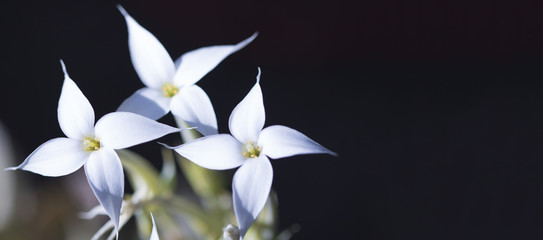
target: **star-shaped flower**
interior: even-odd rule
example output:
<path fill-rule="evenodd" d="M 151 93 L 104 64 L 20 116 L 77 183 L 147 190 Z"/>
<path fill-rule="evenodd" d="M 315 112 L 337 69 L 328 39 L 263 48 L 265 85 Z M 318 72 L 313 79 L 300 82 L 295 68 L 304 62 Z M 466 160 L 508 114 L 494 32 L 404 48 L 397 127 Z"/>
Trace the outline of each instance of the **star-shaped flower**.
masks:
<path fill-rule="evenodd" d="M 44 143 L 28 156 L 22 164 L 16 167 L 9 168 L 5 170 L 24 170 L 51 177 L 63 176 L 74 172 L 83 166 L 89 183 L 98 200 L 118 229 L 120 212 L 124 191 L 124 174 L 120 159 L 114 150 L 126 148 L 158 138 L 170 133 L 178 132 L 179 129 L 168 126 L 137 114 L 125 112 L 116 112 L 105 115 L 94 124 L 94 111 L 90 103 L 67 73 L 64 63 L 61 62 L 65 77 L 57 111 L 59 124 L 63 132 L 67 137 L 54 138 Z"/>
<path fill-rule="evenodd" d="M 246 46 L 256 37 L 257 33 L 235 45 L 220 45 L 200 48 L 183 54 L 175 63 L 161 43 L 157 40 L 155 36 L 138 24 L 122 7 L 118 6 L 119 10 L 124 16 L 127 23 L 129 36 L 129 49 L 134 69 L 146 87 L 140 89 L 122 103 L 118 110 L 137 113 L 155 120 L 160 118 L 171 110 L 172 114 L 186 122 L 204 135 L 217 134 L 217 122 L 214 110 L 210 100 L 206 93 L 195 83 L 216 67 L 226 57 Z"/>
<path fill-rule="evenodd" d="M 259 83 L 260 73 L 260 68 L 256 83 L 245 98 L 235 107 L 229 119 L 229 128 L 232 135 L 222 134 L 207 136 L 173 148 L 176 152 L 195 163 L 208 169 L 221 170 L 240 167 L 236 172 L 233 179 L 233 197 L 234 209 L 242 238 L 245 234 L 262 209 L 268 197 L 271 188 L 273 176 L 273 170 L 268 157 L 275 159 L 301 154 L 324 153 L 336 156 L 336 154 L 320 145 L 303 134 L 291 128 L 279 125 L 275 125 L 264 128 L 265 116 L 262 93 Z"/>

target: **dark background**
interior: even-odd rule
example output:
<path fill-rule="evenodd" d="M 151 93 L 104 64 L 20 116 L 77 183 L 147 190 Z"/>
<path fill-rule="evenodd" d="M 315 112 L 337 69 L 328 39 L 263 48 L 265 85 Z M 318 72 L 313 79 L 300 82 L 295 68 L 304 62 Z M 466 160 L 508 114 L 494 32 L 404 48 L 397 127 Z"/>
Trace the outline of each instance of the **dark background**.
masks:
<path fill-rule="evenodd" d="M 0 119 L 7 127 L 17 146 L 20 162 L 40 144 L 51 138 L 63 136 L 55 116 L 63 78 L 58 59 L 63 59 L 71 76 L 93 105 L 97 118 L 116 109 L 123 100 L 142 86 L 130 62 L 125 21 L 115 7 L 119 2 L 143 26 L 159 39 L 174 59 L 187 51 L 204 46 L 237 43 L 257 30 L 260 34 L 253 43 L 228 58 L 197 84 L 206 91 L 214 105 L 221 133 L 226 132 L 229 113 L 253 86 L 258 66 L 263 70 L 261 82 L 266 110 L 266 126 L 280 124 L 294 128 L 339 154 L 339 158 L 322 155 L 297 156 L 273 161 L 275 175 L 273 187 L 279 194 L 281 228 L 300 223 L 301 230 L 293 239 L 539 239 L 543 236 L 543 111 L 543 2 L 529 1 L 494 2 L 490 1 L 453 1 L 446 3 L 431 1 L 158 1 L 23 1 L 5 0 L 0 3 L 2 59 L 0 66 Z M 44 185 L 58 180 L 25 173 L 18 173 Z M 150 144 L 137 148 L 150 156 L 159 153 L 155 145 Z M 171 124 L 171 115 L 160 120 Z"/>

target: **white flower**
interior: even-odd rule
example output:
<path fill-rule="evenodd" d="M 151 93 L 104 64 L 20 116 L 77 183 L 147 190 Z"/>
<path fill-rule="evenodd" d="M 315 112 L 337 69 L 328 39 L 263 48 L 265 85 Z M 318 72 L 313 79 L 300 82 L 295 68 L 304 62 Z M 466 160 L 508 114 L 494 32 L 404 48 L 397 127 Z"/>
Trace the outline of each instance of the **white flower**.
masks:
<path fill-rule="evenodd" d="M 91 188 L 108 215 L 115 224 L 115 228 L 118 229 L 120 212 L 124 191 L 124 172 L 119 158 L 114 150 L 126 148 L 158 138 L 170 133 L 178 132 L 179 129 L 168 126 L 142 116 L 133 113 L 123 112 L 116 112 L 105 115 L 94 124 L 94 111 L 90 103 L 67 73 L 63 62 L 61 62 L 65 77 L 58 107 L 58 118 L 61 129 L 66 136 L 52 139 L 39 146 L 36 150 L 29 155 L 20 166 L 5 169 L 8 170 L 15 170 L 19 169 L 29 171 L 46 176 L 55 177 L 69 174 L 84 166 L 86 175 Z"/>
<path fill-rule="evenodd" d="M 236 172 L 233 179 L 233 195 L 234 209 L 242 238 L 262 209 L 268 197 L 271 187 L 273 175 L 273 170 L 268 157 L 275 159 L 301 154 L 324 153 L 337 155 L 296 130 L 283 126 L 278 125 L 270 126 L 264 129 L 265 115 L 262 93 L 259 83 L 260 73 L 260 68 L 256 83 L 245 98 L 234 108 L 229 120 L 229 128 L 232 135 L 222 134 L 207 136 L 174 148 L 176 152 L 197 164 L 208 169 L 220 170 L 229 169 L 241 166 Z"/>
<path fill-rule="evenodd" d="M 122 103 L 118 110 L 136 113 L 157 120 L 172 110 L 172 114 L 180 118 L 204 135 L 217 134 L 217 120 L 210 100 L 206 93 L 199 87 L 194 84 L 216 67 L 226 57 L 246 46 L 256 37 L 257 33 L 235 45 L 221 45 L 200 48 L 183 54 L 175 63 L 161 43 L 152 34 L 137 23 L 122 7 L 118 6 L 119 10 L 124 16 L 127 23 L 129 36 L 129 48 L 132 62 L 135 70 L 146 87 L 140 89 Z"/>

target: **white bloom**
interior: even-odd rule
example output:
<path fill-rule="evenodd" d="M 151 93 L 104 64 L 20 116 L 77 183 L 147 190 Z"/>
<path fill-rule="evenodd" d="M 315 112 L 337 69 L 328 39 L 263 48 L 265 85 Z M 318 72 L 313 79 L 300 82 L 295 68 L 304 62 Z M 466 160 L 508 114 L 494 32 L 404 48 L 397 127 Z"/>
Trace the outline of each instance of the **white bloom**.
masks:
<path fill-rule="evenodd" d="M 179 129 L 168 126 L 142 116 L 133 113 L 121 112 L 116 112 L 105 115 L 94 124 L 94 111 L 90 103 L 67 73 L 64 65 L 61 60 L 65 78 L 58 106 L 58 118 L 61 129 L 66 136 L 52 139 L 39 146 L 36 150 L 29 155 L 21 165 L 5 170 L 15 170 L 20 169 L 51 177 L 61 176 L 69 174 L 84 166 L 85 171 L 89 184 L 100 203 L 115 224 L 115 228 L 118 229 L 120 212 L 124 191 L 124 172 L 119 158 L 114 150 L 126 148 L 158 138 L 170 133 L 179 131 Z"/>
<path fill-rule="evenodd" d="M 234 209 L 242 237 L 243 237 L 262 209 L 268 197 L 271 187 L 273 175 L 273 171 L 269 158 L 282 158 L 300 154 L 323 153 L 337 155 L 296 130 L 283 126 L 278 125 L 270 126 L 264 129 L 265 115 L 262 93 L 259 83 L 260 73 L 260 68 L 256 83 L 245 98 L 234 108 L 229 120 L 229 128 L 232 135 L 222 134 L 207 136 L 174 148 L 176 152 L 197 164 L 206 168 L 218 170 L 229 169 L 241 166 L 236 172 L 233 179 L 233 195 Z"/>
<path fill-rule="evenodd" d="M 132 62 L 135 70 L 146 87 L 140 89 L 122 103 L 118 110 L 136 113 L 156 120 L 162 117 L 171 110 L 173 114 L 194 127 L 205 136 L 217 133 L 217 120 L 210 100 L 206 93 L 199 87 L 194 84 L 216 67 L 226 57 L 246 46 L 256 37 L 257 33 L 235 45 L 220 45 L 200 48 L 183 54 L 175 63 L 161 43 L 157 40 L 155 36 L 138 24 L 122 7 L 118 6 L 119 10 L 124 16 L 127 23 L 129 36 L 129 48 Z"/>

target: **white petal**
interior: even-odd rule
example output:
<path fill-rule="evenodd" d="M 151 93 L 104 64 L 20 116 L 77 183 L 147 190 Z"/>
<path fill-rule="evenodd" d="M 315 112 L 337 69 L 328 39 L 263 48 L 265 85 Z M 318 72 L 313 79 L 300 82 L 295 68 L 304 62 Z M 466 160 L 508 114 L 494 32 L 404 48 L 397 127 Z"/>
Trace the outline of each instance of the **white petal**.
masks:
<path fill-rule="evenodd" d="M 216 134 L 218 134 L 216 116 L 211 101 L 205 92 L 197 85 L 191 85 L 193 86 L 183 87 L 179 93 L 172 98 L 171 107 L 172 114 L 180 118 L 201 133 L 205 136 Z"/>
<path fill-rule="evenodd" d="M 119 158 L 113 149 L 104 147 L 96 151 L 92 152 L 85 166 L 85 172 L 90 186 L 100 203 L 104 208 L 108 215 L 115 224 L 115 228 L 118 229 L 119 225 L 119 220 L 124 190 L 124 175 L 121 163 Z"/>
<path fill-rule="evenodd" d="M 59 124 L 62 130 L 67 137 L 82 140 L 84 137 L 93 136 L 94 119 L 94 111 L 88 100 L 70 77 L 67 72 L 63 62 L 61 61 L 62 68 L 64 72 L 65 79 L 63 84 L 57 112 Z"/>
<path fill-rule="evenodd" d="M 125 112 L 113 112 L 115 113 L 110 113 L 101 118 L 96 124 L 95 130 L 96 136 L 100 141 L 103 146 L 115 149 L 122 149 L 153 140 L 161 137 L 167 134 L 180 131 L 179 129 L 163 124 L 151 119 L 133 113 Z"/>
<path fill-rule="evenodd" d="M 233 179 L 233 193 L 234 209 L 241 233 L 241 237 L 243 237 L 260 212 L 264 206 L 268 197 L 271 188 L 273 176 L 273 170 L 269 160 L 265 156 L 261 156 L 257 158 L 248 159 L 236 172 Z"/>
<path fill-rule="evenodd" d="M 142 81 L 146 86 L 154 88 L 160 88 L 165 82 L 172 82 L 175 71 L 175 67 L 173 61 L 168 53 L 161 43 L 157 40 L 155 36 L 145 29 L 134 20 L 122 7 L 118 5 L 119 10 L 125 18 L 128 27 L 129 49 L 133 65 L 135 70 Z"/>
<path fill-rule="evenodd" d="M 137 91 L 123 102 L 116 111 L 125 112 L 130 112 L 138 114 L 149 118 L 155 120 L 159 119 L 165 115 L 170 111 L 170 105 L 171 99 L 163 95 L 161 91 L 151 88 L 142 88 Z"/>
<path fill-rule="evenodd" d="M 254 33 L 252 36 L 235 45 L 219 45 L 199 48 L 186 53 L 176 60 L 176 64 L 178 67 L 175 74 L 174 81 L 177 85 L 189 86 L 197 82 L 209 72 L 215 68 L 219 63 L 231 54 L 243 48 L 255 39 L 258 34 Z"/>
<path fill-rule="evenodd" d="M 262 153 L 272 158 L 282 158 L 302 154 L 315 154 L 324 153 L 336 156 L 337 154 L 327 149 L 298 131 L 288 127 L 279 125 L 266 127 L 261 133 L 258 142 L 262 147 Z"/>
<path fill-rule="evenodd" d="M 225 134 L 219 134 L 200 138 L 185 144 L 172 148 L 178 153 L 196 164 L 208 169 L 219 170 L 229 169 L 237 167 L 244 163 L 245 159 L 242 154 L 242 144 L 235 139 L 231 135 Z"/>
<path fill-rule="evenodd" d="M 264 109 L 262 92 L 259 83 L 260 71 L 257 77 L 257 82 L 243 100 L 235 107 L 230 116 L 229 121 L 229 128 L 232 135 L 241 142 L 245 143 L 249 141 L 257 141 L 260 133 L 264 125 L 265 119 L 265 111 Z"/>
<path fill-rule="evenodd" d="M 31 153 L 21 165 L 6 169 L 7 170 L 17 170 L 17 169 L 29 171 L 46 176 L 54 177 L 66 175 L 76 171 L 86 162 L 89 156 L 89 153 L 83 150 L 82 141 L 79 141 L 67 138 L 56 138 L 48 141 L 39 146 L 35 151 Z"/>
<path fill-rule="evenodd" d="M 151 240 L 159 240 L 159 236 L 158 235 L 156 226 L 155 221 L 151 212 L 151 218 L 153 225 L 151 234 L 150 239 Z"/>

